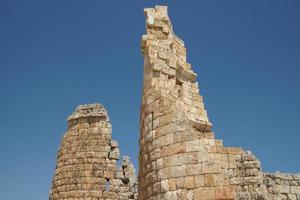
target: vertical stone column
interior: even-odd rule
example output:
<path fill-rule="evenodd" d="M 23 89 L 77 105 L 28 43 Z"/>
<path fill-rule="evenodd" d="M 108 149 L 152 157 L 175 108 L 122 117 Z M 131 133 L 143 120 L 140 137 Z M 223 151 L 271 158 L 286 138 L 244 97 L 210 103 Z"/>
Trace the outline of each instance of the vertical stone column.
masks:
<path fill-rule="evenodd" d="M 239 148 L 223 146 L 223 142 L 214 138 L 214 134 L 211 130 L 212 125 L 207 116 L 202 97 L 199 93 L 198 83 L 196 81 L 196 76 L 186 58 L 186 49 L 183 41 L 174 34 L 172 25 L 167 13 L 167 7 L 163 6 L 145 9 L 146 23 L 146 34 L 142 36 L 141 46 L 144 57 L 144 69 L 143 92 L 140 121 L 139 185 L 139 200 L 146 200 L 167 199 L 174 200 L 178 199 L 213 200 L 230 200 L 237 199 L 244 200 L 249 199 L 253 200 L 276 199 L 294 199 L 298 198 L 298 176 L 285 176 L 279 181 L 276 175 L 263 174 L 259 160 L 250 152 Z M 274 179 L 278 180 L 276 185 Z"/>
<path fill-rule="evenodd" d="M 88 104 L 78 106 L 75 111 L 68 119 L 68 128 L 67 132 L 64 136 L 58 153 L 55 174 L 53 178 L 52 187 L 49 200 L 76 199 L 136 199 L 136 185 L 135 172 L 133 166 L 129 161 L 129 157 L 124 157 L 121 166 L 116 165 L 120 155 L 117 141 L 111 140 L 111 126 L 106 109 L 101 104 Z"/>
<path fill-rule="evenodd" d="M 208 162 L 210 156 L 206 145 L 209 139 L 213 140 L 213 133 L 210 131 L 212 126 L 207 116 L 202 97 L 199 94 L 198 84 L 196 80 L 197 75 L 193 71 L 190 64 L 186 60 L 186 49 L 184 46 L 184 42 L 175 35 L 165 6 L 157 6 L 154 8 L 145 9 L 146 23 L 146 34 L 143 35 L 141 44 L 144 57 L 144 73 L 143 92 L 140 122 L 140 143 L 139 166 L 139 200 L 160 199 L 194 199 L 194 189 L 201 187 L 204 177 L 202 171 L 202 162 Z"/>

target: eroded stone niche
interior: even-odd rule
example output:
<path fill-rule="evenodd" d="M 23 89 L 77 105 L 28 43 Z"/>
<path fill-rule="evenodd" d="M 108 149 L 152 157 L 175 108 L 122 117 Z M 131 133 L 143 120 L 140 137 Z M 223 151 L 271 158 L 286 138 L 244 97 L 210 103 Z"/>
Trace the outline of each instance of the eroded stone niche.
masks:
<path fill-rule="evenodd" d="M 68 119 L 68 129 L 64 136 L 58 152 L 56 169 L 52 184 L 52 188 L 50 194 L 50 200 L 72 199 L 90 199 L 99 200 L 105 199 L 109 200 L 114 199 L 122 200 L 137 199 L 137 184 L 133 165 L 129 160 L 129 156 L 124 156 L 120 165 L 117 165 L 120 155 L 117 141 L 111 139 L 111 133 L 112 129 L 106 109 L 101 104 L 88 104 L 78 106 L 75 111 Z"/>

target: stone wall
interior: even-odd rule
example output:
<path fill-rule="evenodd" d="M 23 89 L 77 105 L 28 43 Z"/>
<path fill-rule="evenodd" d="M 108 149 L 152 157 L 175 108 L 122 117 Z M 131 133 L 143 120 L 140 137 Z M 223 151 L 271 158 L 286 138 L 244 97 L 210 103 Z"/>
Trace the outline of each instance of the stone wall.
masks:
<path fill-rule="evenodd" d="M 91 199 L 100 200 L 105 199 L 109 200 L 116 199 L 120 200 L 137 199 L 137 186 L 134 167 L 127 156 L 124 156 L 120 167 L 117 163 L 120 155 L 117 142 L 111 139 L 111 126 L 107 112 L 103 106 L 99 104 L 79 105 L 73 114 L 68 119 L 68 128 L 67 132 L 64 136 L 58 154 L 56 168 L 52 183 L 52 188 L 50 192 L 50 200 L 60 200 Z"/>
<path fill-rule="evenodd" d="M 250 152 L 239 148 L 223 146 L 222 140 L 215 139 L 214 134 L 211 130 L 212 125 L 207 115 L 202 97 L 199 93 L 199 89 L 195 74 L 186 59 L 186 49 L 183 41 L 174 34 L 172 25 L 167 13 L 167 7 L 163 6 L 145 9 L 146 23 L 146 34 L 142 36 L 141 46 L 144 57 L 144 71 L 143 92 L 140 121 L 139 182 L 139 190 L 138 200 L 168 199 L 173 200 L 179 199 L 212 200 L 255 199 L 259 200 L 268 199 L 295 199 L 299 193 L 297 176 L 292 175 L 293 179 L 289 181 L 285 179 L 278 180 L 271 178 L 275 175 L 263 174 L 259 160 Z M 295 186 L 285 186 L 291 183 Z M 273 186 L 275 181 L 278 186 Z"/>
<path fill-rule="evenodd" d="M 300 198 L 300 174 L 296 174 L 270 173 L 264 173 L 263 175 L 264 179 L 263 181 L 268 193 L 268 197 L 269 199 L 280 200 L 299 200 Z"/>

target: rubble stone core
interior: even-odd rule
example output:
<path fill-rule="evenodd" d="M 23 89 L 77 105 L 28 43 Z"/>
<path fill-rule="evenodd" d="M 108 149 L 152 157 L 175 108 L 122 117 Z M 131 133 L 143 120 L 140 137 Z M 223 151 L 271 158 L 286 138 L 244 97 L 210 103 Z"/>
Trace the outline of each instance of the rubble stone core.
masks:
<path fill-rule="evenodd" d="M 262 173 L 260 162 L 251 152 L 236 147 L 224 147 L 221 140 L 216 139 L 211 131 L 212 125 L 208 118 L 202 98 L 199 94 L 198 84 L 196 80 L 197 75 L 193 71 L 190 64 L 186 60 L 186 49 L 183 41 L 174 34 L 172 25 L 168 15 L 166 6 L 158 6 L 145 9 L 146 25 L 146 34 L 142 36 L 141 46 L 144 57 L 144 70 L 143 91 L 140 121 L 140 143 L 138 183 L 138 200 L 155 200 L 160 199 L 177 200 L 226 200 L 241 199 L 262 200 L 266 199 L 275 200 L 300 200 L 300 175 L 284 174 L 277 173 L 273 174 Z"/>
<path fill-rule="evenodd" d="M 73 200 L 77 199 L 102 200 L 128 200 L 137 198 L 137 186 L 134 167 L 130 162 L 128 156 L 124 156 L 122 161 L 121 166 L 116 165 L 120 155 L 117 141 L 111 139 L 111 126 L 106 109 L 101 104 L 88 104 L 78 106 L 75 111 L 68 119 L 68 128 L 67 132 L 64 136 L 58 153 L 56 169 L 51 188 L 49 200 Z"/>

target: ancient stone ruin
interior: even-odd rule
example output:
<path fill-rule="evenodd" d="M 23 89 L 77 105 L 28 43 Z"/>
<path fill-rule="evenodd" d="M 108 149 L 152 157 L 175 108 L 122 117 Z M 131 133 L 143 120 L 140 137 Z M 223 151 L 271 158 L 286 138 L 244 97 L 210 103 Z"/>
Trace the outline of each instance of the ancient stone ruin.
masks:
<path fill-rule="evenodd" d="M 103 106 L 99 104 L 82 105 L 77 107 L 75 111 L 68 119 L 68 130 L 64 137 L 58 153 L 56 169 L 50 194 L 50 200 L 66 199 L 71 200 L 87 199 L 108 200 L 114 199 L 125 200 L 133 199 L 144 200 L 267 200 L 300 200 L 300 174 L 263 173 L 261 168 L 260 161 L 249 151 L 234 147 L 224 147 L 222 141 L 215 138 L 212 129 L 212 124 L 207 115 L 202 97 L 199 93 L 197 78 L 186 58 L 186 49 L 182 40 L 175 35 L 165 6 L 158 6 L 145 9 L 146 23 L 146 33 L 142 38 L 141 46 L 144 57 L 144 75 L 140 125 L 140 144 L 138 182 L 136 180 L 135 171 L 127 156 L 123 157 L 122 163 L 118 166 L 119 151 L 117 142 L 111 139 L 111 126 L 107 112 Z"/>
<path fill-rule="evenodd" d="M 117 163 L 120 155 L 117 142 L 111 139 L 111 131 L 112 129 L 106 109 L 100 104 L 79 105 L 73 114 L 68 119 L 68 128 L 67 132 L 64 136 L 58 153 L 56 169 L 52 183 L 52 187 L 49 200 L 59 200 L 66 199 L 70 200 L 89 199 L 113 199 L 128 200 L 137 198 L 137 185 L 134 168 L 128 157 L 124 155 L 120 167 Z"/>

